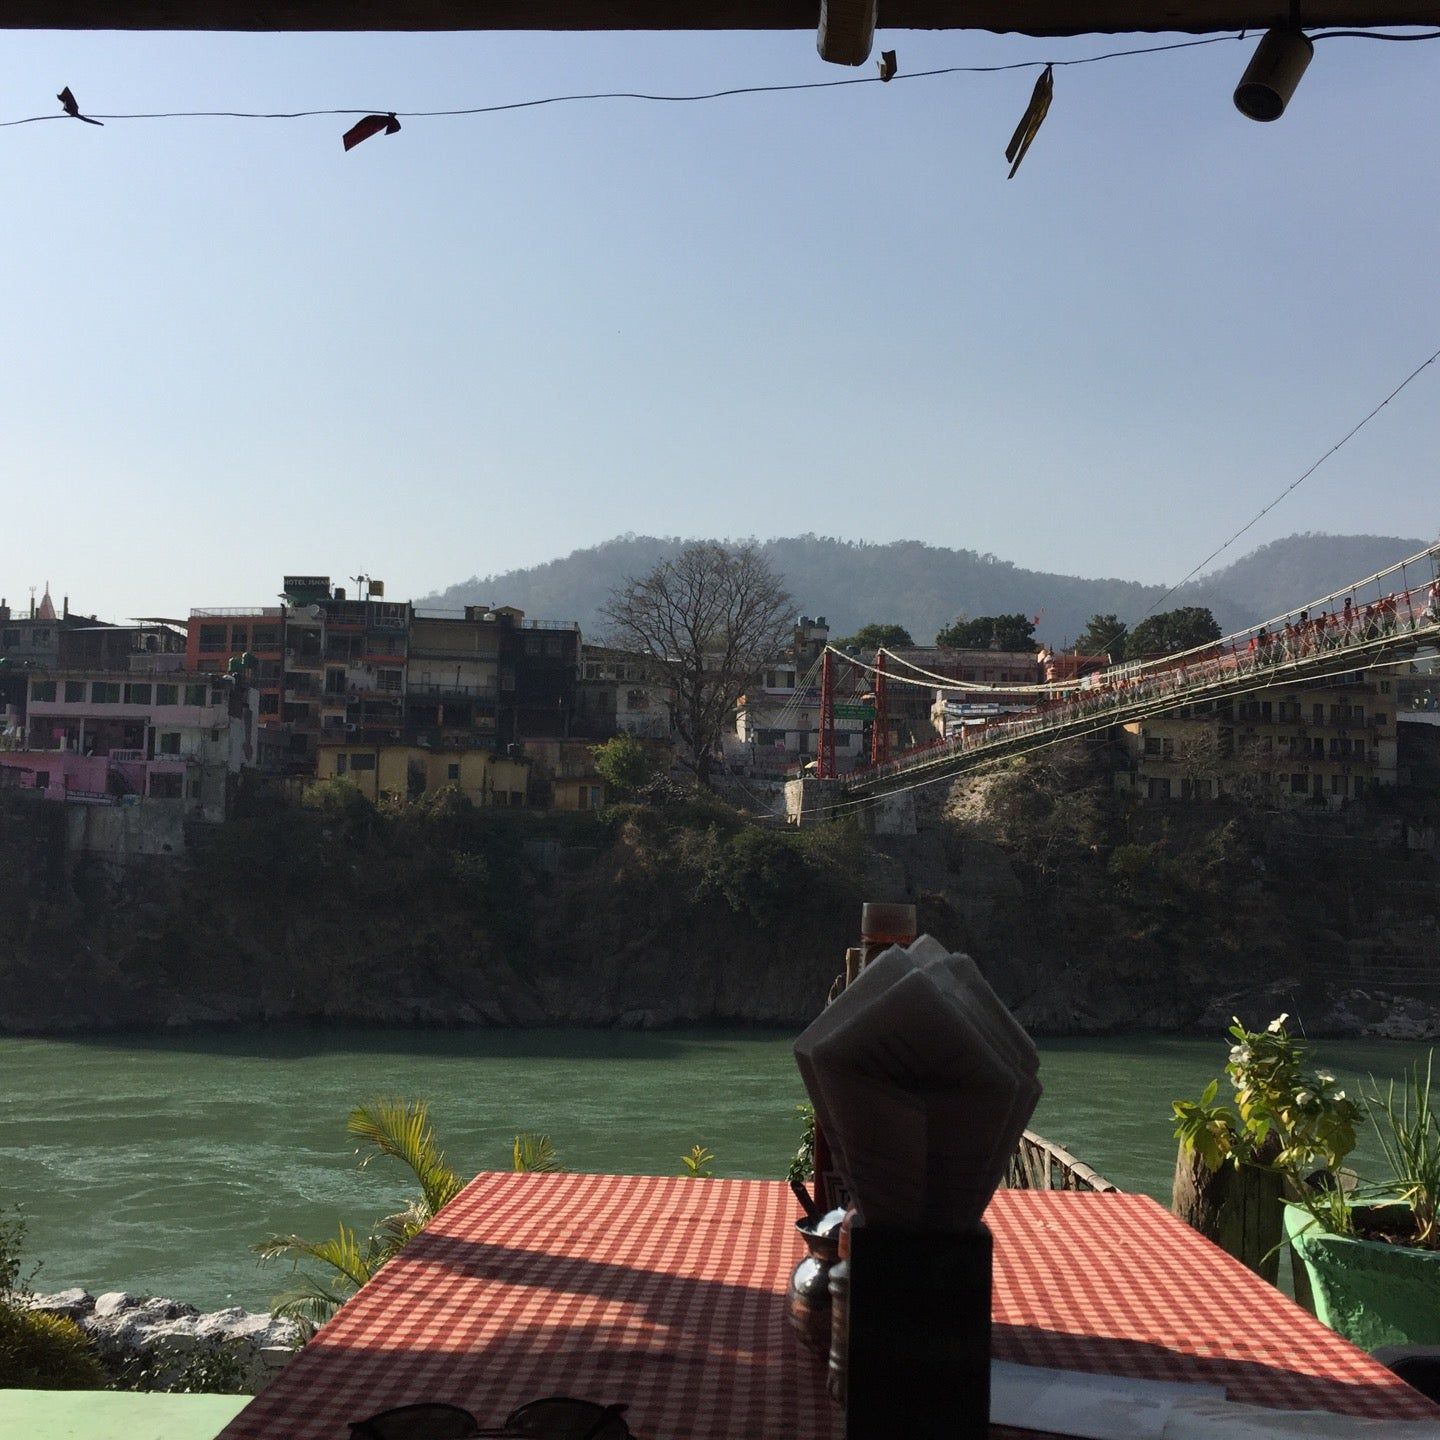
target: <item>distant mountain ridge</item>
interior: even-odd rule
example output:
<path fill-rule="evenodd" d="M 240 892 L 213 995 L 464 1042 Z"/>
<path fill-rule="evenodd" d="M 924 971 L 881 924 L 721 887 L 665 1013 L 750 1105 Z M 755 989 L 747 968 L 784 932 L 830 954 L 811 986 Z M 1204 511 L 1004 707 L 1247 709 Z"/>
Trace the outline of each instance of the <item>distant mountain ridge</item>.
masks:
<path fill-rule="evenodd" d="M 825 616 L 838 637 L 874 620 L 904 624 L 921 644 L 957 616 L 1020 612 L 1041 617 L 1037 634 L 1052 644 L 1065 644 L 1080 632 L 1092 614 L 1113 612 L 1133 624 L 1166 589 L 1115 578 L 1082 578 L 1026 569 L 991 555 L 909 541 L 875 544 L 806 534 L 760 542 L 760 548 L 793 595 L 797 612 Z M 1384 568 L 1427 547 L 1427 540 L 1391 536 L 1302 533 L 1272 542 L 1179 590 L 1164 606 L 1208 605 L 1226 632 L 1264 620 Z M 603 634 L 599 612 L 609 592 L 628 577 L 641 575 L 686 543 L 682 538 L 626 534 L 534 567 L 466 580 L 415 602 L 426 607 L 458 609 L 468 604 L 509 604 L 536 618 L 578 620 L 586 636 Z"/>

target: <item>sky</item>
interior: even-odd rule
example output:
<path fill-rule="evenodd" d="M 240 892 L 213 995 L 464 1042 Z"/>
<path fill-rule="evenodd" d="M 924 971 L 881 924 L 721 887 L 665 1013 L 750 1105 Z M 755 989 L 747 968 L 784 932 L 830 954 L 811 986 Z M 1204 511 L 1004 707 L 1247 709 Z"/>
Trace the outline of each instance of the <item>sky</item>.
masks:
<path fill-rule="evenodd" d="M 545 560 L 622 533 L 924 539 L 1059 572 L 1173 582 L 1308 467 L 1440 344 L 1440 133 L 1432 115 L 1440 45 L 1324 41 L 1283 120 L 1266 126 L 1241 118 L 1230 99 L 1252 39 L 1058 70 L 1051 114 L 1013 182 L 1002 153 L 1029 97 L 1035 72 L 952 76 L 681 105 L 609 101 L 422 121 L 342 153 L 343 118 L 44 123 L 0 129 L 0 593 L 23 604 L 35 584 L 110 619 L 273 600 L 282 573 L 373 574 L 398 598 Z M 811 32 L 706 34 L 222 35 L 7 33 L 0 47 L 0 120 L 53 112 L 64 85 L 95 113 L 189 109 L 446 109 L 605 89 L 681 92 L 850 77 L 818 60 Z M 1296 530 L 1435 535 L 1440 362 L 1223 559 Z M 1093 54 L 1118 42 L 880 31 L 904 70 Z"/>

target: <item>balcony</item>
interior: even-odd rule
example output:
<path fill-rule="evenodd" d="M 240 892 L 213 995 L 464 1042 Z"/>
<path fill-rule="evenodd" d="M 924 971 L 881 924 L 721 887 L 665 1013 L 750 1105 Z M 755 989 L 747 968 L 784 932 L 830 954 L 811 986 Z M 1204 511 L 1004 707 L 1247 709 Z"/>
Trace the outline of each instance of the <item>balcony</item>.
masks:
<path fill-rule="evenodd" d="M 495 703 L 498 697 L 498 685 L 494 683 L 478 685 L 468 685 L 458 682 L 412 681 L 407 686 L 408 694 L 415 697 L 446 699 L 465 699 Z"/>
<path fill-rule="evenodd" d="M 249 617 L 269 619 L 279 619 L 285 613 L 281 607 L 251 607 L 192 608 L 190 612 L 191 618 L 210 618 Z"/>

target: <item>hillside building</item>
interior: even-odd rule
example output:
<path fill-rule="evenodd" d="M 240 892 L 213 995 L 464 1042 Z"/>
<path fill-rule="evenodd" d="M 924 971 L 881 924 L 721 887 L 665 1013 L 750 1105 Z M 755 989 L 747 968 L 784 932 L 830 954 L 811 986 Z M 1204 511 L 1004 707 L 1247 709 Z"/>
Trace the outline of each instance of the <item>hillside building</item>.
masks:
<path fill-rule="evenodd" d="M 1312 804 L 1336 808 L 1397 784 L 1397 675 L 1360 670 L 1310 685 L 1279 685 L 1231 700 L 1200 703 L 1118 728 L 1123 763 L 1115 778 L 1117 787 L 1149 800 L 1208 800 L 1224 795 L 1250 795 L 1284 805 Z"/>
<path fill-rule="evenodd" d="M 184 671 L 180 654 L 136 654 L 129 669 L 63 669 L 29 674 L 23 744 L 0 751 L 0 765 L 13 785 L 43 791 L 46 799 L 87 803 L 171 802 L 193 818 L 216 822 L 225 818 L 236 776 L 255 761 L 259 696 L 242 679 Z"/>

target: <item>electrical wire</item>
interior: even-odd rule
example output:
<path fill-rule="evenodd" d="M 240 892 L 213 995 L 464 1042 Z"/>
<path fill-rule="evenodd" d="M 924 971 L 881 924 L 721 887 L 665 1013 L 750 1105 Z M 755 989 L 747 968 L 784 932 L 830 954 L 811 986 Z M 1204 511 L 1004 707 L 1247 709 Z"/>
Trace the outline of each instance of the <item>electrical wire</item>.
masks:
<path fill-rule="evenodd" d="M 1124 625 L 1105 641 L 1107 646 L 1144 621 L 1229 548 L 1315 473 L 1320 467 L 1349 442 L 1425 370 L 1440 359 L 1439 348 L 1408 375 L 1380 402 L 1302 474 L 1277 495 L 1238 530 L 1188 572 L 1186 576 L 1163 593 L 1134 621 Z M 1435 38 L 1440 38 L 1440 31 L 1435 31 Z"/>
<path fill-rule="evenodd" d="M 340 117 L 394 114 L 399 120 L 477 116 L 561 104 L 617 100 L 630 100 L 654 103 L 696 103 L 750 95 L 832 89 L 862 85 L 885 84 L 963 74 L 996 74 L 1022 70 L 1079 66 L 1138 56 L 1200 47 L 1239 40 L 1240 34 L 1224 34 L 1156 45 L 1135 47 L 1061 60 L 1034 59 L 987 65 L 952 66 L 898 74 L 883 82 L 878 75 L 818 81 L 733 87 L 714 91 L 685 94 L 634 92 L 588 92 L 462 108 L 404 111 L 380 106 L 272 112 L 212 110 L 113 113 L 85 112 L 89 118 L 104 121 L 175 119 L 211 119 L 288 120 L 318 117 Z M 0 122 L 0 128 L 73 118 L 63 113 L 32 116 Z"/>

